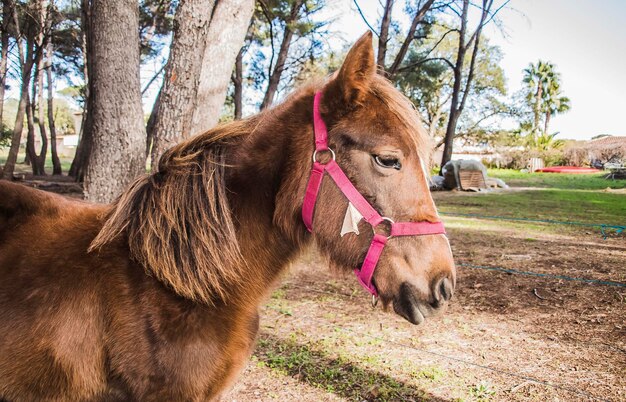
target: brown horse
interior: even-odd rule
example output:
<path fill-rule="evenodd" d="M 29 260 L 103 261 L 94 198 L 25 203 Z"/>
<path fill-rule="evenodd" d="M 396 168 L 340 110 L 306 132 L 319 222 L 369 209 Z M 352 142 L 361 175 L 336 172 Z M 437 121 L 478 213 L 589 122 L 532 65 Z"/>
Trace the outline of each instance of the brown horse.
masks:
<path fill-rule="evenodd" d="M 409 222 L 436 222 L 438 218 L 423 169 L 429 146 L 412 105 L 388 81 L 376 74 L 370 33 L 364 36 L 352 47 L 341 68 L 330 80 L 300 89 L 275 108 L 245 120 L 227 124 L 193 138 L 169 150 L 160 161 L 157 172 L 138 179 L 113 205 L 96 205 L 70 200 L 7 182 L 0 182 L 0 401 L 64 401 L 139 400 L 144 401 L 215 400 L 231 385 L 252 351 L 258 327 L 258 308 L 289 261 L 312 240 L 337 268 L 348 271 L 363 263 L 373 231 L 361 220 L 361 234 L 339 235 L 349 202 L 328 177 L 323 178 L 315 210 L 313 235 L 306 230 L 301 215 L 314 147 L 312 106 L 314 93 L 322 91 L 321 115 L 328 127 L 328 140 L 338 163 L 368 202 L 382 215 Z M 441 308 L 451 296 L 455 281 L 455 270 L 446 236 L 437 235 L 397 237 L 388 241 L 372 279 L 382 303 L 415 324 Z"/>

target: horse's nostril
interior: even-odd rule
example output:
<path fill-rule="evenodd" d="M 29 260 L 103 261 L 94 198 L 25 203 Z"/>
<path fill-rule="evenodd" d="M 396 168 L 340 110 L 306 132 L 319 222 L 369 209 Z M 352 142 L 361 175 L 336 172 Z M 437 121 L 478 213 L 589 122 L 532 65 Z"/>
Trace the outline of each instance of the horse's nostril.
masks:
<path fill-rule="evenodd" d="M 452 296 L 453 292 L 453 285 L 451 280 L 447 277 L 443 277 L 438 280 L 435 284 L 433 290 L 434 297 L 437 302 L 436 304 L 438 305 L 449 300 Z"/>
<path fill-rule="evenodd" d="M 444 277 L 440 282 L 439 287 L 439 291 L 442 298 L 446 301 L 450 300 L 452 296 L 453 292 L 453 286 L 451 281 L 446 277 Z"/>

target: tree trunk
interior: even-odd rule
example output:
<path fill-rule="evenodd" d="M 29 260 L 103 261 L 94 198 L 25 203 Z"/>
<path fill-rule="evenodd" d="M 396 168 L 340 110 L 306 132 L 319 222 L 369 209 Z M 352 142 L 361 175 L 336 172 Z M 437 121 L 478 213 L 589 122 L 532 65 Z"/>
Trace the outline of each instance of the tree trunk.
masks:
<path fill-rule="evenodd" d="M 43 92 L 44 78 L 43 61 L 40 59 L 38 63 L 37 80 L 38 93 L 37 100 L 35 104 L 38 112 L 38 125 L 42 143 L 39 155 L 37 155 L 33 161 L 33 174 L 38 175 L 45 175 L 45 163 L 47 155 L 48 143 L 48 137 L 47 133 L 44 109 L 44 101 Z"/>
<path fill-rule="evenodd" d="M 53 175 L 62 175 L 62 167 L 57 153 L 56 134 L 56 130 L 54 118 L 53 84 L 52 73 L 52 68 L 53 46 L 51 39 L 49 40 L 47 48 L 46 70 L 47 78 L 47 105 L 48 109 L 47 113 L 48 121 L 48 125 L 50 129 L 50 139 L 51 155 L 53 166 Z"/>
<path fill-rule="evenodd" d="M 459 42 L 457 52 L 457 56 L 453 73 L 454 79 L 450 110 L 444 143 L 444 149 L 440 166 L 443 167 L 447 162 L 451 160 L 453 148 L 453 142 L 459 115 L 460 115 L 459 107 L 460 93 L 462 81 L 462 70 L 467 49 L 465 40 L 465 36 L 467 31 L 467 17 L 469 5 L 469 0 L 463 0 L 463 6 L 461 18 L 461 28 L 459 34 Z"/>
<path fill-rule="evenodd" d="M 156 118 L 159 113 L 159 109 L 161 96 L 161 92 L 162 88 L 158 93 L 153 105 L 151 113 L 146 124 L 147 141 L 146 142 L 146 161 L 150 157 L 154 139 L 153 137 L 154 133 L 154 129 L 156 121 Z"/>
<path fill-rule="evenodd" d="M 451 159 L 453 151 L 453 143 L 459 118 L 462 113 L 472 85 L 476 60 L 478 55 L 482 30 L 494 0 L 483 0 L 481 17 L 476 29 L 469 39 L 465 42 L 468 20 L 468 10 L 470 5 L 469 0 L 463 0 L 463 6 L 461 18 L 461 28 L 459 34 L 459 44 L 454 71 L 454 81 L 449 118 L 445 136 L 445 144 L 440 167 L 442 167 Z M 466 52 L 473 42 L 474 48 L 471 55 L 469 68 L 465 81 L 465 88 L 461 97 L 461 86 L 463 78 L 463 70 Z"/>
<path fill-rule="evenodd" d="M 170 49 L 170 54 L 161 91 L 159 95 L 159 101 L 150 135 L 153 139 L 151 154 L 151 169 L 156 170 L 160 158 L 163 152 L 182 139 L 187 138 L 191 135 L 192 125 L 201 72 L 211 17 L 214 10 L 214 1 L 200 0 L 180 0 L 174 21 L 173 39 Z"/>
<path fill-rule="evenodd" d="M 271 105 L 275 97 L 288 54 L 293 34 L 291 27 L 298 19 L 300 9 L 303 3 L 303 0 L 295 0 L 292 6 L 289 19 L 285 25 L 283 37 L 278 55 L 276 64 L 270 76 L 267 89 L 261 105 L 261 110 L 265 109 Z"/>
<path fill-rule="evenodd" d="M 535 97 L 534 114 L 534 122 L 532 135 L 536 138 L 539 131 L 540 116 L 541 99 L 543 95 L 542 87 L 542 83 L 540 79 L 538 82 L 538 86 Z"/>
<path fill-rule="evenodd" d="M 138 2 L 131 0 L 93 0 L 88 41 L 89 79 L 90 92 L 86 132 L 91 132 L 93 140 L 91 154 L 87 163 L 84 186 L 86 199 L 98 202 L 111 202 L 139 175 L 145 172 L 145 146 L 146 136 L 141 102 L 139 66 Z"/>
<path fill-rule="evenodd" d="M 379 68 L 379 72 L 383 73 L 385 70 L 385 61 L 389 36 L 389 28 L 391 21 L 392 11 L 394 3 L 394 0 L 386 0 L 383 16 L 381 23 L 380 33 L 378 42 L 377 63 Z"/>
<path fill-rule="evenodd" d="M 8 28 L 11 12 L 10 5 L 8 0 L 2 0 L 3 7 L 2 11 L 3 19 L 0 43 L 1 48 L 0 69 L 0 129 L 3 128 L 3 110 L 7 71 L 9 36 Z"/>
<path fill-rule="evenodd" d="M 545 117 L 544 130 L 544 135 L 546 135 L 548 134 L 548 130 L 551 117 L 551 111 L 547 109 Z"/>
<path fill-rule="evenodd" d="M 84 131 L 87 124 L 87 111 L 90 94 L 89 85 L 89 62 L 87 59 L 87 39 L 89 35 L 91 12 L 91 5 L 90 0 L 81 0 L 81 48 L 83 60 L 83 76 L 85 84 L 85 97 L 83 107 L 81 126 L 80 130 L 77 134 L 79 135 L 79 140 L 73 160 L 69 170 L 68 175 L 73 177 L 77 182 L 83 182 L 86 168 L 92 148 L 92 139 L 91 132 Z"/>
<path fill-rule="evenodd" d="M 12 180 L 14 171 L 20 146 L 23 127 L 24 118 L 28 104 L 28 93 L 30 85 L 31 74 L 33 65 L 33 50 L 31 44 L 27 42 L 28 47 L 25 56 L 24 54 L 19 26 L 16 26 L 17 45 L 20 59 L 22 80 L 20 92 L 20 98 L 11 140 L 11 144 L 9 152 L 2 174 L 3 178 Z M 12 9 L 15 23 L 17 23 L 18 19 L 16 10 Z"/>
<path fill-rule="evenodd" d="M 223 0 L 216 3 L 210 23 L 198 90 L 191 133 L 205 132 L 215 126 L 219 120 L 223 107 L 236 58 L 243 44 L 251 19 L 255 4 L 254 0 Z"/>
<path fill-rule="evenodd" d="M 238 120 L 242 118 L 243 100 L 243 53 L 244 49 L 242 48 L 238 54 L 236 59 L 235 66 L 235 71 L 233 76 L 234 92 L 234 118 Z"/>
<path fill-rule="evenodd" d="M 38 176 L 45 175 L 41 158 L 37 153 L 35 147 L 35 126 L 34 122 L 35 106 L 35 101 L 29 99 L 29 105 L 26 110 L 28 133 L 30 141 L 27 145 L 27 155 L 29 155 L 33 176 Z M 47 150 L 47 142 L 42 140 L 41 153 L 43 154 L 44 149 Z"/>

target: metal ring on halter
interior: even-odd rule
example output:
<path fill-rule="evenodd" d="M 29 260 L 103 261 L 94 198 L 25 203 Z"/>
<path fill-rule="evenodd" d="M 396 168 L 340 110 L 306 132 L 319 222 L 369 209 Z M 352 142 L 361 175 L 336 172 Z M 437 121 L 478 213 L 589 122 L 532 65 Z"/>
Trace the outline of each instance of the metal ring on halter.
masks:
<path fill-rule="evenodd" d="M 382 221 L 386 221 L 389 222 L 392 226 L 395 222 L 390 218 L 386 217 L 382 217 Z M 375 231 L 376 226 L 372 226 L 372 230 L 375 235 L 376 233 L 376 229 Z M 391 234 L 388 237 L 387 235 L 387 239 L 390 239 L 392 237 Z"/>
<path fill-rule="evenodd" d="M 379 298 L 377 297 L 379 296 L 373 295 L 372 296 L 372 300 L 371 302 L 373 310 L 376 306 L 377 306 Z"/>
<path fill-rule="evenodd" d="M 325 149 L 327 150 L 319 150 L 322 151 L 328 151 L 331 153 L 332 159 L 332 160 L 336 160 L 334 151 L 330 148 Z M 312 159 L 314 163 L 317 162 L 316 157 L 318 150 L 314 150 L 313 154 Z"/>

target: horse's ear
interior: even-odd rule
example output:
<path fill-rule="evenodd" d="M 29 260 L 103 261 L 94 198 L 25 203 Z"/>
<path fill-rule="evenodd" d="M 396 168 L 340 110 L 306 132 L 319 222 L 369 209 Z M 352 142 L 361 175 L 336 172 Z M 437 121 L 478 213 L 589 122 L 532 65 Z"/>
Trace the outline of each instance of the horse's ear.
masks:
<path fill-rule="evenodd" d="M 369 88 L 370 83 L 376 73 L 376 67 L 372 42 L 372 33 L 369 31 L 362 35 L 359 39 L 352 47 L 349 51 L 339 71 L 328 89 L 333 92 L 333 98 L 339 97 L 346 104 L 351 106 L 362 102 Z"/>

